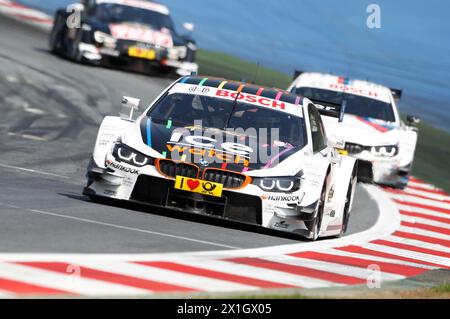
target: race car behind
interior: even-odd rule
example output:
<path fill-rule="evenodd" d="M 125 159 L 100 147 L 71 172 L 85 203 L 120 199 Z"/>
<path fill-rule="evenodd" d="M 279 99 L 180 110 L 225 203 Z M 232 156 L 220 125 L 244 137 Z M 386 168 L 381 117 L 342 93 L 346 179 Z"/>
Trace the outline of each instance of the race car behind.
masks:
<path fill-rule="evenodd" d="M 358 160 L 358 176 L 361 181 L 373 182 L 398 188 L 404 188 L 407 184 L 413 163 L 417 139 L 417 129 L 411 125 L 420 121 L 416 117 L 408 116 L 406 125 L 401 119 L 395 102 L 401 98 L 401 90 L 392 89 L 370 82 L 328 74 L 301 72 L 297 72 L 294 76 L 294 81 L 288 89 L 290 92 L 307 97 L 318 106 L 323 118 L 328 133 L 333 135 L 345 141 L 346 152 Z M 340 113 L 339 120 L 329 116 L 330 110 Z"/>
<path fill-rule="evenodd" d="M 100 127 L 91 162 L 87 171 L 87 184 L 83 193 L 93 198 L 102 197 L 133 202 L 185 212 L 232 220 L 299 235 L 314 240 L 319 237 L 340 236 L 345 232 L 352 207 L 356 181 L 356 164 L 354 158 L 340 155 L 336 149 L 344 145 L 338 140 L 330 140 L 326 137 L 321 117 L 311 100 L 284 91 L 216 78 L 189 76 L 177 80 L 161 93 L 136 120 L 133 112 L 138 108 L 139 100 L 124 96 L 121 117 L 106 116 Z"/>
<path fill-rule="evenodd" d="M 130 67 L 144 72 L 156 70 L 169 72 L 174 71 L 179 75 L 187 75 L 198 71 L 198 66 L 195 61 L 197 48 L 196 43 L 189 34 L 181 35 L 176 31 L 168 8 L 164 5 L 152 1 L 140 0 L 84 0 L 79 3 L 72 4 L 65 9 L 60 9 L 55 12 L 54 23 L 49 39 L 49 45 L 52 52 L 67 57 L 76 61 L 94 64 L 111 65 Z M 187 29 L 193 30 L 193 24 L 185 23 Z"/>

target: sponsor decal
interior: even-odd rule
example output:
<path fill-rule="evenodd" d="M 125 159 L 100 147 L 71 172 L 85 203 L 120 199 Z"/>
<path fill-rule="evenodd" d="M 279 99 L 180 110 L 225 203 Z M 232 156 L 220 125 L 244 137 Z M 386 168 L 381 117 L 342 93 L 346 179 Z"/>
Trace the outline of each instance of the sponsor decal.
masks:
<path fill-rule="evenodd" d="M 135 175 L 139 175 L 139 170 L 137 169 L 126 167 L 119 163 L 109 160 L 107 160 L 106 163 L 107 166 L 116 170 Z"/>
<path fill-rule="evenodd" d="M 385 124 L 382 124 L 373 119 L 363 117 L 355 116 L 355 118 L 364 123 L 379 131 L 383 133 L 387 132 L 395 128 L 394 126 Z"/>
<path fill-rule="evenodd" d="M 274 227 L 285 229 L 288 229 L 290 225 L 291 224 L 288 224 L 284 221 L 279 221 L 281 222 L 276 222 L 274 225 Z"/>
<path fill-rule="evenodd" d="M 219 183 L 215 183 L 213 182 L 190 178 L 182 176 L 177 176 L 175 182 L 174 188 L 176 189 L 208 195 L 210 196 L 221 197 L 222 193 L 223 185 Z"/>
<path fill-rule="evenodd" d="M 215 95 L 218 97 L 227 98 L 231 100 L 236 100 L 241 101 L 249 103 L 261 105 L 261 106 L 277 108 L 285 111 L 286 105 L 284 102 L 274 100 L 267 98 L 254 95 L 228 91 L 226 90 L 217 90 Z"/>
<path fill-rule="evenodd" d="M 353 86 L 349 86 L 341 83 L 335 84 L 334 85 L 333 83 L 329 85 L 330 89 L 349 93 L 354 94 L 360 95 L 368 97 L 378 98 L 379 97 L 377 92 L 355 87 Z"/>
<path fill-rule="evenodd" d="M 109 196 L 116 196 L 117 194 L 117 192 L 113 190 L 105 189 L 103 193 L 104 195 Z"/>
<path fill-rule="evenodd" d="M 209 166 L 210 163 L 207 161 L 203 159 L 201 159 L 199 164 L 203 167 L 205 167 Z"/>
<path fill-rule="evenodd" d="M 290 202 L 297 202 L 300 200 L 300 196 L 298 195 L 269 195 L 263 194 L 265 195 L 261 195 L 261 199 L 266 200 L 272 201 L 276 201 L 281 202 L 279 201 Z"/>
<path fill-rule="evenodd" d="M 205 94 L 209 92 L 210 90 L 210 88 L 208 87 L 197 86 L 193 86 L 189 88 L 189 92 L 192 93 L 201 93 Z"/>
<path fill-rule="evenodd" d="M 212 162 L 240 164 L 248 168 L 250 161 L 243 156 L 230 154 L 223 151 L 211 149 L 204 149 L 192 147 L 166 144 L 166 146 L 169 152 L 171 152 L 171 158 L 177 160 L 178 158 L 182 158 L 186 159 L 187 155 L 202 157 L 198 162 L 204 167 L 208 166 Z M 205 166 L 204 163 L 208 163 Z"/>
<path fill-rule="evenodd" d="M 175 159 L 189 156 L 199 157 L 195 162 L 199 162 L 203 166 L 207 166 L 212 162 L 241 164 L 248 168 L 250 163 L 249 159 L 254 150 L 250 147 L 243 144 L 231 142 L 219 142 L 218 140 L 211 137 L 199 135 L 193 135 L 185 136 L 182 132 L 174 131 L 170 140 L 166 145 L 167 149 L 171 154 L 172 158 Z"/>
<path fill-rule="evenodd" d="M 334 194 L 335 185 L 333 184 L 330 189 L 328 194 L 328 198 L 327 202 L 330 203 L 332 201 Z"/>
<path fill-rule="evenodd" d="M 219 145 L 219 141 L 211 137 L 199 135 L 195 135 L 185 136 L 180 132 L 174 132 L 168 144 L 191 145 L 194 147 L 202 148 L 202 149 L 206 148 L 237 155 L 240 155 L 247 158 L 254 152 L 253 148 L 243 144 L 231 142 L 224 142 Z"/>
<path fill-rule="evenodd" d="M 123 24 L 110 24 L 111 35 L 117 39 L 140 41 L 157 45 L 165 47 L 172 47 L 173 43 L 170 31 L 166 30 L 158 31 L 153 30 L 149 28 L 138 26 Z"/>
<path fill-rule="evenodd" d="M 184 82 L 190 78 L 186 77 L 170 89 L 169 94 L 179 93 L 201 95 L 233 101 L 237 99 L 239 102 L 254 106 L 272 109 L 289 113 L 299 117 L 303 117 L 302 108 L 297 107 L 300 102 L 300 97 L 295 104 L 281 100 L 284 93 L 280 90 L 275 97 L 268 97 L 261 95 L 263 91 L 262 87 L 256 94 L 251 94 L 242 92 L 244 85 L 242 85 L 236 90 L 223 89 L 225 81 L 220 84 L 218 88 L 207 86 L 203 86 L 202 81 L 203 82 L 209 78 L 203 79 L 198 85 L 188 84 Z"/>

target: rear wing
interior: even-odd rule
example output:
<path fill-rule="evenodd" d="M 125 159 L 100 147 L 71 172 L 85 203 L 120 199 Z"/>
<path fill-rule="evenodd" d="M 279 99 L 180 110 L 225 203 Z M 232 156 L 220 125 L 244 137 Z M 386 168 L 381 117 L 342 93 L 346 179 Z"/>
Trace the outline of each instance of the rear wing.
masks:
<path fill-rule="evenodd" d="M 296 80 L 298 77 L 299 76 L 303 73 L 305 72 L 301 70 L 295 70 L 294 69 L 293 80 Z"/>
<path fill-rule="evenodd" d="M 398 101 L 401 99 L 402 95 L 402 89 L 400 89 L 390 88 L 390 90 L 395 100 Z"/>

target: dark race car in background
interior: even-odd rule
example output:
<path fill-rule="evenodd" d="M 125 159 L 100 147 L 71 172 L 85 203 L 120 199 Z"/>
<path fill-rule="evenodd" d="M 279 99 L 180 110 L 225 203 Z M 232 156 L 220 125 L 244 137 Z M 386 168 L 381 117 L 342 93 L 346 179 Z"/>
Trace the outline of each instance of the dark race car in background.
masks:
<path fill-rule="evenodd" d="M 55 12 L 54 25 L 50 35 L 49 44 L 51 51 L 79 62 L 84 62 L 99 65 L 115 65 L 125 67 L 132 67 L 144 72 L 156 69 L 167 72 L 174 71 L 180 75 L 187 75 L 198 71 L 198 66 L 195 62 L 197 46 L 195 42 L 190 35 L 179 35 L 175 29 L 169 10 L 166 6 L 155 2 L 142 0 L 85 0 Z M 193 24 L 185 23 L 184 27 L 189 31 L 193 30 Z"/>
<path fill-rule="evenodd" d="M 136 119 L 133 115 L 139 104 L 139 99 L 124 97 L 120 116 L 106 116 L 100 126 L 91 162 L 87 171 L 87 184 L 83 193 L 92 198 L 106 198 L 137 203 L 169 209 L 175 212 L 185 212 L 260 226 L 278 231 L 293 233 L 314 240 L 320 237 L 342 236 L 346 230 L 353 202 L 357 170 L 355 158 L 341 155 L 338 150 L 344 144 L 327 137 L 318 111 L 313 103 L 307 99 L 284 91 L 221 79 L 190 76 L 182 78 L 172 84 Z"/>

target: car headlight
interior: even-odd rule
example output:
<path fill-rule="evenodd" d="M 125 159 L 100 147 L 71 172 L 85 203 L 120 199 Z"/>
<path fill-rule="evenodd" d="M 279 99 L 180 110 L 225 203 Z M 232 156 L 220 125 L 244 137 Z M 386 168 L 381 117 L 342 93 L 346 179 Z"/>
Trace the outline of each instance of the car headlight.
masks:
<path fill-rule="evenodd" d="M 94 38 L 96 42 L 100 44 L 104 44 L 106 46 L 113 46 L 115 45 L 117 40 L 115 38 L 108 34 L 100 31 L 95 31 L 94 34 Z"/>
<path fill-rule="evenodd" d="M 139 152 L 123 144 L 115 144 L 113 151 L 113 156 L 118 160 L 125 163 L 138 167 L 142 167 L 146 165 L 154 165 L 154 159 Z"/>
<path fill-rule="evenodd" d="M 187 52 L 187 48 L 184 46 L 178 46 L 170 49 L 169 50 L 169 56 L 168 54 L 169 59 L 173 60 L 184 59 L 186 56 Z"/>
<path fill-rule="evenodd" d="M 300 186 L 300 177 L 268 177 L 260 178 L 254 177 L 252 183 L 256 185 L 265 191 L 270 192 L 293 192 L 299 190 Z"/>
<path fill-rule="evenodd" d="M 387 145 L 383 146 L 375 146 L 371 147 L 371 153 L 376 156 L 388 157 L 392 157 L 398 154 L 398 147 L 395 145 Z"/>
<path fill-rule="evenodd" d="M 187 44 L 187 47 L 192 51 L 196 51 L 197 49 L 197 47 L 194 43 L 190 42 Z"/>

